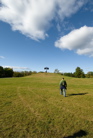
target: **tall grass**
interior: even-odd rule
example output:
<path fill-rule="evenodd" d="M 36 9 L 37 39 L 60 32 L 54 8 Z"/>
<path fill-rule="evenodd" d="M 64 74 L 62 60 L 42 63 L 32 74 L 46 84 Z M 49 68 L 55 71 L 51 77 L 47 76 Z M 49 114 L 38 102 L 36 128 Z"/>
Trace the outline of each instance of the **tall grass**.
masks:
<path fill-rule="evenodd" d="M 66 80 L 68 84 L 67 95 L 67 97 L 63 97 L 60 93 L 59 87 L 59 83 L 62 77 L 62 76 L 58 74 L 38 73 L 39 74 L 35 74 L 28 77 L 18 78 L 12 78 L 0 79 L 0 98 L 1 96 L 0 104 L 1 108 L 0 119 L 0 128 L 1 126 L 0 133 L 0 138 L 81 138 L 79 137 L 86 138 L 92 138 L 93 136 L 93 79 L 91 78 L 77 78 L 65 77 Z"/>

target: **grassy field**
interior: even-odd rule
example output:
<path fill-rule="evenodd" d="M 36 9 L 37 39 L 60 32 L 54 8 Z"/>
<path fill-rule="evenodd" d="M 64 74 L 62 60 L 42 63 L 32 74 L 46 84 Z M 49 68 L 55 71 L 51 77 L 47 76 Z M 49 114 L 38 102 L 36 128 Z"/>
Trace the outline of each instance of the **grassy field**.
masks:
<path fill-rule="evenodd" d="M 0 115 L 0 138 L 93 138 L 93 78 L 77 78 L 65 77 L 66 80 L 68 84 L 67 95 L 67 97 L 63 97 L 59 92 L 59 83 L 62 77 L 62 76 L 58 74 L 46 73 L 37 73 L 39 74 L 34 74 L 28 77 L 18 78 L 1 78 L 0 81 L 0 110 L 1 108 Z"/>

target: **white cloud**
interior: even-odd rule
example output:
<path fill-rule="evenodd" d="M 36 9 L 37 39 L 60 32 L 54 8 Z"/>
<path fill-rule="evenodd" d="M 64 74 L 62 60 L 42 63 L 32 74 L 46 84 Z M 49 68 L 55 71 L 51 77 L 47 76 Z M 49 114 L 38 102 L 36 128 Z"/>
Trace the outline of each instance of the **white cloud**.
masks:
<path fill-rule="evenodd" d="M 48 35 L 46 32 L 49 28 L 51 25 L 52 20 L 56 19 L 54 18 L 60 18 L 58 19 L 64 20 L 65 17 L 68 17 L 75 13 L 87 0 L 1 0 L 0 16 L 0 20 L 1 20 L 10 24 L 11 25 L 13 30 L 17 30 L 21 32 L 23 34 L 31 38 L 36 40 L 41 39 L 45 39 L 46 35 L 47 37 Z"/>
<path fill-rule="evenodd" d="M 0 56 L 0 59 L 4 59 L 5 57 L 4 56 Z"/>
<path fill-rule="evenodd" d="M 64 49 L 75 50 L 77 54 L 82 55 L 82 54 L 85 55 L 93 56 L 93 27 L 90 27 L 84 26 L 79 29 L 76 29 L 70 32 L 69 34 L 62 37 L 57 41 L 55 42 L 55 46 L 61 49 Z"/>
<path fill-rule="evenodd" d="M 61 20 L 62 20 L 66 17 L 69 17 L 70 16 L 76 12 L 77 12 L 77 11 L 83 4 L 87 2 L 87 0 L 56 0 L 58 5 L 57 13 Z"/>

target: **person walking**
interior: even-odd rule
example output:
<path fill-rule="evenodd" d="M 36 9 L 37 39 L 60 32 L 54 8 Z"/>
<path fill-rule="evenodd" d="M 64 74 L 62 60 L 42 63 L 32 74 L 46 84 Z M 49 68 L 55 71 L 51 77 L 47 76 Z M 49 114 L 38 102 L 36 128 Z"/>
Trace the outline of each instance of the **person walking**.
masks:
<path fill-rule="evenodd" d="M 66 97 L 66 93 L 67 85 L 66 79 L 65 81 L 63 77 L 62 80 L 61 79 L 59 86 L 60 84 L 60 94 L 64 96 L 65 97 Z"/>

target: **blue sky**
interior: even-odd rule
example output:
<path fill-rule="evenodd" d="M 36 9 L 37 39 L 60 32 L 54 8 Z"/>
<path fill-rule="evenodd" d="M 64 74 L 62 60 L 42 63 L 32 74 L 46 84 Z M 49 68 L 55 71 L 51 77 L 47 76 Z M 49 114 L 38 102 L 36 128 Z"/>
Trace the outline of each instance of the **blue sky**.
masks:
<path fill-rule="evenodd" d="M 50 0 L 19 0 L 1 0 L 0 3 L 0 66 L 13 68 L 13 70 L 18 71 L 25 71 L 23 70 L 30 71 L 44 71 L 44 67 L 49 67 L 49 72 L 54 72 L 55 68 L 62 72 L 75 72 L 76 67 L 80 67 L 86 73 L 89 71 L 93 71 L 93 1 L 91 0 Z"/>

